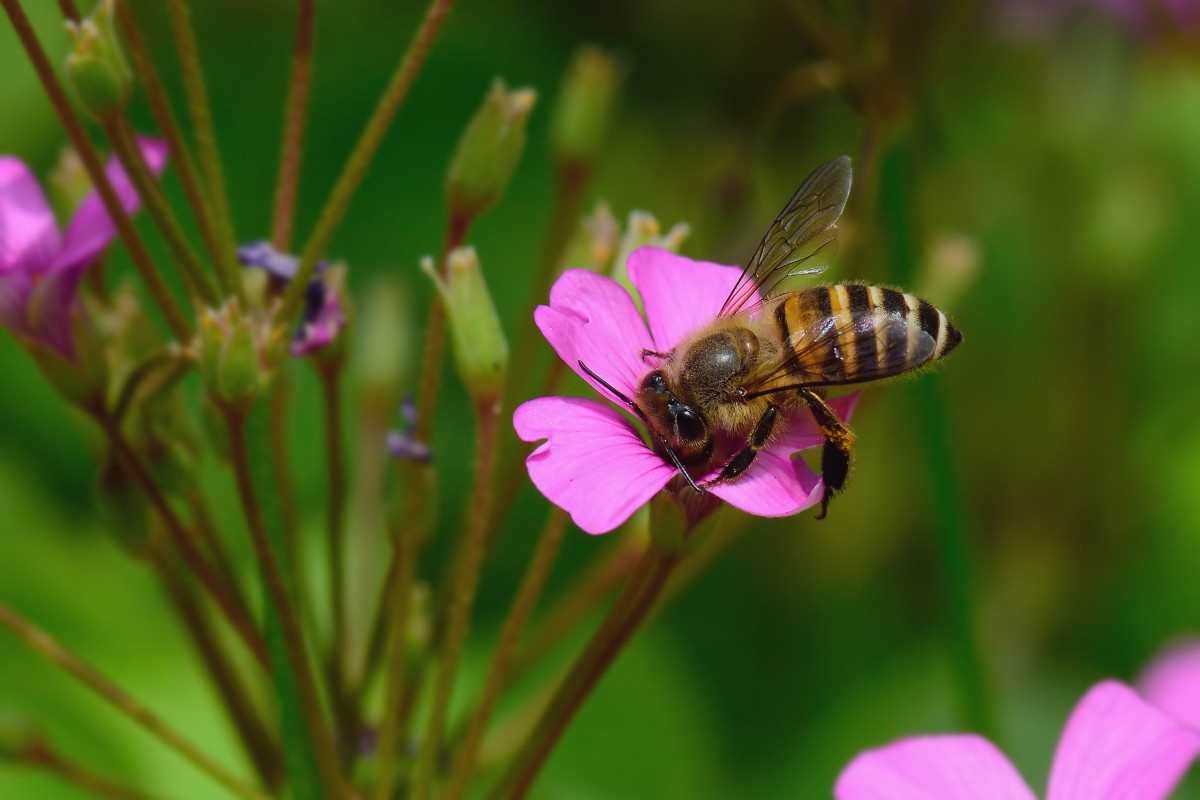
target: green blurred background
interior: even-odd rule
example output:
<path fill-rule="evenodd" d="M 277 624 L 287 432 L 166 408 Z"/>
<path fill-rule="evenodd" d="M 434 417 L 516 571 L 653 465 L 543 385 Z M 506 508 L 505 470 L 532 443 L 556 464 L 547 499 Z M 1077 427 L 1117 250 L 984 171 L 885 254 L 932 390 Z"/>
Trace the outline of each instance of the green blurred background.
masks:
<path fill-rule="evenodd" d="M 1200 40 L 1087 7 L 998 1 L 973 9 L 918 2 L 891 17 L 871 3 L 821 6 L 857 59 L 853 90 L 805 91 L 805 72 L 825 58 L 804 3 L 640 2 L 573 4 L 526 0 L 497 5 L 465 0 L 455 9 L 330 250 L 350 264 L 350 287 L 361 296 L 377 275 L 398 280 L 411 295 L 413 337 L 420 336 L 431 293 L 416 261 L 440 246 L 445 224 L 443 174 L 458 135 L 495 76 L 540 90 L 526 153 L 506 197 L 472 232 L 507 330 L 516 335 L 554 200 L 548 114 L 565 64 L 581 42 L 612 48 L 627 68 L 621 103 L 585 205 L 605 199 L 620 219 L 636 207 L 692 226 L 686 255 L 741 264 L 790 192 L 816 164 L 843 152 L 855 157 L 856 185 L 833 278 L 905 285 L 943 306 L 966 337 L 963 346 L 934 374 L 866 391 L 855 415 L 857 471 L 823 523 L 811 515 L 752 523 L 637 639 L 585 708 L 540 781 L 539 796 L 592 798 L 823 797 L 854 754 L 906 734 L 960 730 L 968 724 L 956 674 L 956 586 L 965 580 L 1000 743 L 1035 788 L 1043 785 L 1062 721 L 1089 685 L 1106 676 L 1130 681 L 1163 643 L 1200 628 L 1200 347 Z M 0 344 L 0 598 L 34 619 L 228 762 L 237 756 L 219 711 L 151 576 L 114 547 L 92 509 L 98 441 L 88 426 L 62 407 L 9 335 Z M 193 4 L 240 239 L 266 237 L 293 26 L 291 3 L 213 1 Z M 310 226 L 423 9 L 419 4 L 354 1 L 318 8 L 314 84 L 297 227 Z M 6 634 L 0 634 L 0 706 L 39 718 L 65 753 L 169 797 L 221 797 L 219 790 Z M 6 23 L 0 27 L 0 152 L 19 154 L 45 175 L 65 140 Z M 545 501 L 526 483 L 482 586 L 472 647 L 480 664 L 545 514 Z M 444 514 L 426 574 L 436 574 L 470 481 L 471 433 L 467 395 L 448 379 L 436 424 Z M 316 384 L 309 370 L 296 368 L 292 447 L 309 536 L 317 550 L 324 489 Z M 0 798 L 64 798 L 81 796 L 40 775 L 0 767 Z M 571 530 L 551 583 L 553 595 L 609 543 Z M 66 43 L 52 3 L 26 3 L 47 45 L 60 56 Z M 174 64 L 160 8 L 135 2 L 162 65 Z M 205 463 L 202 478 L 230 500 L 225 473 Z M 965 541 L 970 567 L 954 569 L 954 541 Z M 132 113 L 148 128 L 140 100 Z"/>

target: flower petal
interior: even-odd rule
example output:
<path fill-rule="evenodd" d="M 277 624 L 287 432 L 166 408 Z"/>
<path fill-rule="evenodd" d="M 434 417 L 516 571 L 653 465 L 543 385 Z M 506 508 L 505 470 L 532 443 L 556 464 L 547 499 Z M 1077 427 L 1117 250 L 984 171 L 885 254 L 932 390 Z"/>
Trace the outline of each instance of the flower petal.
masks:
<path fill-rule="evenodd" d="M 1004 755 L 987 740 L 975 735 L 946 735 L 903 739 L 886 747 L 864 752 L 855 758 L 839 777 L 834 790 L 835 800 L 1034 800 L 1034 795 Z"/>
<path fill-rule="evenodd" d="M 796 452 L 822 446 L 824 439 L 810 413 L 802 408 L 789 414 L 786 419 L 787 424 L 782 435 L 766 449 L 785 452 L 789 455 Z M 848 421 L 861 395 L 858 391 L 848 395 L 830 399 L 826 401 L 843 422 Z"/>
<path fill-rule="evenodd" d="M 1143 700 L 1130 688 L 1115 681 L 1105 681 L 1094 686 L 1076 706 L 1062 734 L 1051 771 L 1047 800 L 1158 800 L 1167 796 L 1200 751 L 1200 737 Z"/>
<path fill-rule="evenodd" d="M 1139 692 L 1146 701 L 1167 713 L 1183 724 L 1200 732 L 1200 639 L 1192 638 L 1171 645 L 1151 662 L 1138 681 Z"/>
<path fill-rule="evenodd" d="M 823 482 L 801 461 L 795 464 L 791 458 L 765 447 L 758 454 L 750 469 L 735 480 L 710 487 L 708 491 L 730 504 L 748 513 L 767 517 L 788 516 L 815 505 L 820 499 L 823 492 Z"/>
<path fill-rule="evenodd" d="M 599 402 L 581 398 L 545 397 L 524 403 L 514 411 L 513 424 L 520 438 L 526 441 L 547 440 L 528 457 L 526 463 L 532 482 L 549 500 L 570 513 L 576 525 L 589 534 L 605 533 L 614 529 L 670 481 L 674 471 L 647 447 L 630 424 L 619 412 Z"/>
<path fill-rule="evenodd" d="M 628 276 L 638 290 L 655 344 L 654 349 L 664 352 L 673 348 L 687 335 L 714 320 L 741 273 L 741 268 L 725 266 L 709 262 L 695 261 L 655 247 L 642 247 L 630 254 L 627 263 Z"/>
<path fill-rule="evenodd" d="M 97 192 L 93 189 L 79 206 L 68 226 L 64 239 L 63 248 L 53 266 L 54 271 L 82 273 L 107 246 L 115 235 L 116 229 Z M 118 160 L 114 157 L 107 164 L 106 173 L 127 213 L 131 214 L 140 206 L 140 198 Z M 165 141 L 148 137 L 138 137 L 139 148 L 154 174 L 160 174 L 166 162 L 168 153 Z"/>
<path fill-rule="evenodd" d="M 60 245 L 56 220 L 34 175 L 18 158 L 0 156 L 0 323 L 18 333 L 26 330 L 25 311 L 34 278 L 46 272 L 52 263 Z"/>
<path fill-rule="evenodd" d="M 568 270 L 559 278 L 551 289 L 549 306 L 540 306 L 535 312 L 535 321 L 549 343 L 568 366 L 606 396 L 608 392 L 579 368 L 578 361 L 582 361 L 599 376 L 630 398 L 636 393 L 639 382 L 650 369 L 640 356 L 643 349 L 654 349 L 654 343 L 630 295 L 613 279 L 584 270 Z"/>

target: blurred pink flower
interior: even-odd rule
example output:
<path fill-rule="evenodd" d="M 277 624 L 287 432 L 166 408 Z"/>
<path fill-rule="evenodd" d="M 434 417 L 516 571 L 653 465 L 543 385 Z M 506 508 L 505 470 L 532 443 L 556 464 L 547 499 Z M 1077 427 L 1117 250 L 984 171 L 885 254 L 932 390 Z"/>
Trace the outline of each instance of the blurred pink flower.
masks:
<path fill-rule="evenodd" d="M 1200 751 L 1200 736 L 1139 697 L 1132 689 L 1118 682 L 1106 681 L 1093 686 L 1075 707 L 1060 739 L 1051 770 L 1046 800 L 1156 800 L 1166 798 Z M 973 734 L 906 738 L 887 746 L 860 754 L 840 775 L 834 790 L 835 800 L 1034 800 L 1035 796 L 1005 756 L 987 740 Z"/>
<path fill-rule="evenodd" d="M 115 226 L 94 189 L 85 197 L 62 235 L 54 215 L 33 173 L 17 158 L 0 155 L 0 324 L 19 338 L 34 340 L 52 347 L 69 360 L 74 360 L 74 343 L 70 316 L 76 307 L 79 280 L 116 235 Z M 121 166 L 113 158 L 106 167 L 108 177 L 127 213 L 134 213 L 141 201 Z M 154 173 L 160 173 L 167 159 L 167 145 L 160 140 L 141 137 L 138 145 Z"/>
<path fill-rule="evenodd" d="M 1200 731 L 1200 639 L 1193 638 L 1183 640 L 1169 646 L 1151 662 L 1137 682 L 1138 689 L 1146 701 L 1162 710 L 1193 730 Z"/>
<path fill-rule="evenodd" d="M 667 353 L 688 333 L 714 320 L 742 269 L 691 260 L 660 249 L 645 246 L 631 254 L 627 262 L 628 276 L 641 297 L 645 320 L 627 291 L 616 281 L 586 270 L 569 270 L 552 286 L 549 306 L 540 306 L 535 313 L 536 324 L 561 359 L 604 396 L 610 393 L 579 368 L 580 360 L 626 397 L 635 397 L 640 381 L 651 369 L 641 355 L 644 349 Z M 512 422 L 523 441 L 546 440 L 526 460 L 531 480 L 547 498 L 567 511 L 582 530 L 595 534 L 612 531 L 671 481 L 678 469 L 648 446 L 633 423 L 610 405 L 584 398 L 550 397 L 533 399 L 517 408 Z M 750 468 L 736 480 L 709 487 L 711 494 L 746 512 L 762 516 L 786 516 L 808 508 L 820 501 L 824 485 L 795 453 L 821 445 L 823 440 L 808 413 L 799 409 L 784 418 L 778 438 L 760 452 Z M 842 419 L 848 418 L 858 397 L 853 394 L 830 402 Z"/>

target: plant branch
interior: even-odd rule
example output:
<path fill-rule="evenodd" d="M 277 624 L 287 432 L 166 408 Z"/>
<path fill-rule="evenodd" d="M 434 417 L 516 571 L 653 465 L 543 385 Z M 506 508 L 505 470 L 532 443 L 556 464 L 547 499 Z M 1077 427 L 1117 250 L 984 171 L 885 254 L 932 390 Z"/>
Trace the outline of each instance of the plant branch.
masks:
<path fill-rule="evenodd" d="M 271 237 L 273 246 L 280 252 L 288 251 L 292 234 L 309 94 L 311 82 L 312 46 L 315 11 L 315 0 L 299 0 L 297 25 L 280 158 L 279 175 L 275 193 L 274 214 Z"/>

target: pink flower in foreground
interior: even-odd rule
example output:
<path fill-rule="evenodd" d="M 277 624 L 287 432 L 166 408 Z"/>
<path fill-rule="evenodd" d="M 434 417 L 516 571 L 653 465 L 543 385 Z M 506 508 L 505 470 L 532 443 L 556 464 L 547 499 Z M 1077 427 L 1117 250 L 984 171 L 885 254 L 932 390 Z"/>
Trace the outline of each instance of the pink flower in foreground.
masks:
<path fill-rule="evenodd" d="M 1200 639 L 1190 638 L 1171 645 L 1151 662 L 1138 681 L 1138 689 L 1145 700 L 1194 730 L 1200 731 Z"/>
<path fill-rule="evenodd" d="M 1060 739 L 1051 770 L 1046 800 L 1156 800 L 1166 798 L 1200 751 L 1200 737 L 1117 681 L 1104 681 L 1092 687 L 1074 709 Z M 1005 756 L 991 743 L 975 734 L 904 738 L 894 744 L 860 754 L 839 776 L 834 793 L 836 800 L 1034 800 L 1035 796 Z"/>
<path fill-rule="evenodd" d="M 115 226 L 94 189 L 81 203 L 63 234 L 39 184 L 29 169 L 17 158 L 0 155 L 0 324 L 19 338 L 33 340 L 52 347 L 70 361 L 74 359 L 72 321 L 80 279 L 116 235 Z M 140 198 L 115 158 L 107 165 L 107 174 L 125 210 L 131 213 L 139 207 Z M 139 138 L 140 149 L 155 174 L 161 171 L 167 159 L 166 143 L 150 138 Z"/>
<path fill-rule="evenodd" d="M 540 306 L 535 313 L 536 324 L 561 359 L 604 396 L 610 393 L 579 368 L 579 360 L 628 398 L 635 396 L 641 379 L 653 368 L 642 357 L 643 350 L 668 352 L 690 332 L 713 321 L 740 274 L 740 268 L 694 261 L 660 249 L 645 246 L 628 256 L 628 276 L 639 293 L 645 313 L 644 320 L 630 295 L 615 280 L 584 270 L 567 270 L 552 287 L 549 306 Z M 550 397 L 533 399 L 517 408 L 513 419 L 517 434 L 525 441 L 547 440 L 526 459 L 531 480 L 547 498 L 570 513 L 577 526 L 589 533 L 605 533 L 617 527 L 672 480 L 678 470 L 645 443 L 637 425 L 610 405 L 584 398 Z M 775 441 L 759 452 L 752 466 L 737 479 L 710 487 L 711 494 L 746 512 L 762 516 L 786 516 L 814 506 L 822 497 L 823 483 L 795 453 L 824 443 L 807 411 L 798 410 L 785 417 Z M 835 399 L 830 403 L 844 420 L 850 415 L 858 395 Z"/>

